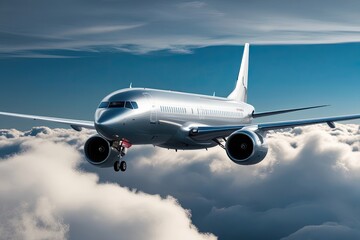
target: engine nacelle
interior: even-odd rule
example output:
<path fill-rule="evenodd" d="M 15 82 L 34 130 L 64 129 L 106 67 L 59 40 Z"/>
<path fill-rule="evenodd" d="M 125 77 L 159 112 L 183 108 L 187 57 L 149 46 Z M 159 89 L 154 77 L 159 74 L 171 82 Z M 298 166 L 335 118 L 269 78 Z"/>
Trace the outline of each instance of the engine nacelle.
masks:
<path fill-rule="evenodd" d="M 87 140 L 84 146 L 84 151 L 88 162 L 99 167 L 112 167 L 114 164 L 119 158 L 119 153 L 115 148 L 111 147 L 110 142 L 103 138 L 98 135 L 94 135 Z"/>
<path fill-rule="evenodd" d="M 240 130 L 231 134 L 228 138 L 225 146 L 227 154 L 231 160 L 237 164 L 242 165 L 251 165 L 256 164 L 262 161 L 265 157 L 268 151 L 268 147 L 263 136 L 256 132 L 249 130 Z"/>

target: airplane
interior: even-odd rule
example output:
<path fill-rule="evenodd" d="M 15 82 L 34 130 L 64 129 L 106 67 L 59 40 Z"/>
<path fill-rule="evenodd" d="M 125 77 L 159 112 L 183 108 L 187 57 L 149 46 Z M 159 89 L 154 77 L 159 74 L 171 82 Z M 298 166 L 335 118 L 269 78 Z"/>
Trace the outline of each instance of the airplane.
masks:
<path fill-rule="evenodd" d="M 75 131 L 80 131 L 84 128 L 96 130 L 97 134 L 92 136 L 85 142 L 84 151 L 87 160 L 90 164 L 100 167 L 113 167 L 116 172 L 126 170 L 127 166 L 123 158 L 131 146 L 149 144 L 164 148 L 178 150 L 203 149 L 219 146 L 224 149 L 231 160 L 240 165 L 252 165 L 261 162 L 267 154 L 268 148 L 266 141 L 266 134 L 269 130 L 273 130 L 315 124 L 327 123 L 331 128 L 335 128 L 334 122 L 347 120 L 360 119 L 360 114 L 343 116 L 263 123 L 253 124 L 252 119 L 291 112 L 324 107 L 324 105 L 264 112 L 255 112 L 255 108 L 247 102 L 248 88 L 249 43 L 245 43 L 239 74 L 235 88 L 227 97 L 221 97 L 145 88 L 135 88 L 131 87 L 113 92 L 106 96 L 100 103 L 95 112 L 94 121 L 89 121 L 32 115 L 4 112 L 0 112 L 1 115 L 60 123 L 70 125 Z"/>

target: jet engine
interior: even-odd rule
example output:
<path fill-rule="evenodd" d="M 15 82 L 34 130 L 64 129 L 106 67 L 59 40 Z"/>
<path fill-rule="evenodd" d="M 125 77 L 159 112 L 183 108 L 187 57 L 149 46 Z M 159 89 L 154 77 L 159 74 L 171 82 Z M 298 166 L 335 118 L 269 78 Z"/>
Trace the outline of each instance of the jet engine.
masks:
<path fill-rule="evenodd" d="M 262 161 L 265 157 L 267 153 L 268 149 L 265 139 L 260 133 L 245 129 L 243 129 L 235 132 L 230 135 L 227 140 L 225 148 L 228 156 L 231 160 L 237 164 L 242 165 L 251 165 L 256 164 Z"/>
<path fill-rule="evenodd" d="M 99 167 L 112 167 L 114 164 L 119 158 L 119 151 L 113 147 L 111 145 L 109 141 L 98 135 L 94 135 L 87 140 L 84 146 L 84 151 L 88 162 Z"/>

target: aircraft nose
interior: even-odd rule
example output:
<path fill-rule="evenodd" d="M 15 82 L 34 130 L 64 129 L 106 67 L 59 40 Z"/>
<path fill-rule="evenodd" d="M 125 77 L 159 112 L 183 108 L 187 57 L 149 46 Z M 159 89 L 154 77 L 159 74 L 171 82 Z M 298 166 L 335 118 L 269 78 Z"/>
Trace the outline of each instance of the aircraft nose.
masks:
<path fill-rule="evenodd" d="M 118 121 L 118 117 L 113 113 L 110 111 L 104 111 L 96 117 L 95 122 L 95 128 L 98 133 L 104 137 L 110 140 L 114 140 L 117 138 L 118 126 L 120 122 Z"/>
<path fill-rule="evenodd" d="M 106 124 L 106 123 L 111 121 L 113 117 L 113 113 L 112 115 L 109 111 L 104 110 L 106 111 L 103 111 L 96 113 L 95 122 L 96 124 L 101 125 Z"/>

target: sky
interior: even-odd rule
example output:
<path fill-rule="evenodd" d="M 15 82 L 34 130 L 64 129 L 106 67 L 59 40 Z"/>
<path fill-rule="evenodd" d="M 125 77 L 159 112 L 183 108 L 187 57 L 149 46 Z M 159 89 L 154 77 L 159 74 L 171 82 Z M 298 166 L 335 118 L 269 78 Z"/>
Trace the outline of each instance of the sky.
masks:
<path fill-rule="evenodd" d="M 95 110 L 102 98 L 113 91 L 128 87 L 131 82 L 133 87 L 147 87 L 190 92 L 211 95 L 215 92 L 217 96 L 227 96 L 232 90 L 235 84 L 240 65 L 243 46 L 215 46 L 196 49 L 190 54 L 176 54 L 163 51 L 158 51 L 145 54 L 136 54 L 120 52 L 112 53 L 92 53 L 78 52 L 79 58 L 29 58 L 9 57 L 0 59 L 0 78 L 2 79 L 1 110 L 5 111 L 89 120 L 93 120 Z M 360 110 L 355 103 L 360 102 L 358 91 L 360 87 L 360 63 L 359 59 L 360 45 L 355 43 L 349 44 L 309 45 L 252 45 L 250 51 L 249 88 L 249 103 L 255 106 L 256 111 L 264 111 L 327 104 L 332 106 L 322 109 L 285 115 L 274 118 L 268 118 L 261 121 L 279 120 L 358 113 Z M 2 117 L 0 121 L 3 127 L 15 127 L 25 130 L 35 124 L 31 121 L 17 120 Z"/>
<path fill-rule="evenodd" d="M 0 4 L 0 111 L 6 111 L 87 120 L 93 120 L 95 110 L 101 99 L 111 92 L 128 86 L 157 88 L 221 96 L 226 96 L 233 90 L 239 69 L 244 43 L 250 42 L 249 92 L 248 101 L 259 111 L 327 104 L 332 106 L 325 108 L 261 119 L 269 121 L 360 113 L 360 19 L 358 15 L 360 3 L 354 0 L 338 1 L 287 1 L 283 0 L 225 1 L 160 1 L 116 1 L 112 0 L 88 1 L 3 0 Z M 195 151 L 174 153 L 146 146 L 131 149 L 128 156 L 129 170 L 121 176 L 108 169 L 96 169 L 87 163 L 82 152 L 82 145 L 93 132 L 77 133 L 62 125 L 5 117 L 0 117 L 0 124 L 0 217 L 0 237 L 36 239 L 61 239 L 96 238 L 97 234 L 106 233 L 109 239 L 168 239 L 176 233 L 179 239 L 225 239 L 239 237 L 246 239 L 303 239 L 307 237 L 358 239 L 360 234 L 357 204 L 360 190 L 354 183 L 358 180 L 359 125 L 339 125 L 334 131 L 324 127 L 296 128 L 291 131 L 272 133 L 269 140 L 272 149 L 266 159 L 258 166 L 244 168 L 233 164 L 219 148 L 209 152 Z M 118 199 L 119 204 L 111 205 L 110 198 Z M 71 197 L 85 186 L 83 194 Z M 97 216 L 110 222 L 115 224 L 104 224 Z M 135 229 L 139 225 L 145 230 L 141 233 Z M 93 226 L 94 231 L 88 232 L 88 225 Z"/>

